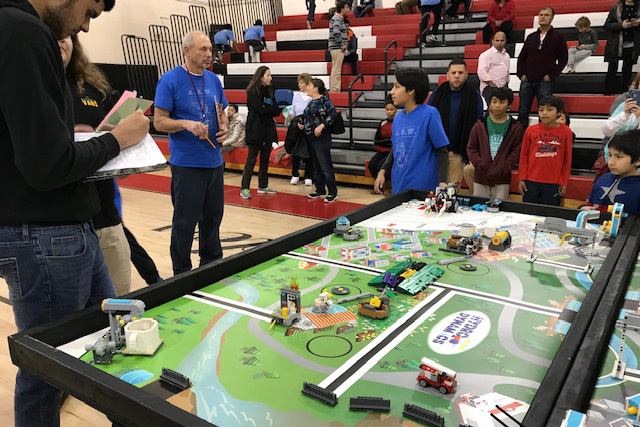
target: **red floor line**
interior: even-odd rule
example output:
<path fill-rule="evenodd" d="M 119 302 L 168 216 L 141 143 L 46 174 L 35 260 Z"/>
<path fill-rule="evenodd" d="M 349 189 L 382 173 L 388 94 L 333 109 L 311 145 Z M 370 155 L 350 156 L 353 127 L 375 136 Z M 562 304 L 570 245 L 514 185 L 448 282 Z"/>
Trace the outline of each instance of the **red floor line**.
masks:
<path fill-rule="evenodd" d="M 240 187 L 225 185 L 224 198 L 225 204 L 229 205 L 299 216 L 317 219 L 329 219 L 355 210 L 365 205 L 347 202 L 339 201 L 328 204 L 322 199 L 310 199 L 304 195 L 281 193 L 274 195 L 258 195 L 256 190 L 251 190 L 252 199 L 243 199 L 240 195 Z M 171 177 L 158 175 L 140 174 L 130 176 L 119 181 L 120 187 L 170 194 Z"/>

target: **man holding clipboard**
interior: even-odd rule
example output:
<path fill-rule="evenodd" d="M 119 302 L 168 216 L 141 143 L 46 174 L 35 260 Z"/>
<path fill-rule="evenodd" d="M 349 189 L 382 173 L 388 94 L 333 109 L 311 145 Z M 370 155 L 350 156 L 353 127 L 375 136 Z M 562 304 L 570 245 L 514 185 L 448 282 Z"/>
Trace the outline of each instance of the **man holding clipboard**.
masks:
<path fill-rule="evenodd" d="M 219 234 L 219 229 L 223 214 L 224 202 L 224 163 L 220 148 L 228 133 L 228 117 L 220 113 L 228 104 L 220 81 L 215 74 L 207 70 L 213 61 L 212 45 L 208 36 L 201 32 L 191 32 L 184 37 L 183 44 L 186 63 L 165 73 L 160 80 L 156 90 L 154 123 L 155 129 L 169 133 L 171 156 L 169 160 L 172 175 L 171 194 L 174 207 L 170 252 L 175 275 L 191 270 L 191 251 L 196 223 L 199 228 L 199 253 L 201 266 L 222 258 L 222 250 Z"/>

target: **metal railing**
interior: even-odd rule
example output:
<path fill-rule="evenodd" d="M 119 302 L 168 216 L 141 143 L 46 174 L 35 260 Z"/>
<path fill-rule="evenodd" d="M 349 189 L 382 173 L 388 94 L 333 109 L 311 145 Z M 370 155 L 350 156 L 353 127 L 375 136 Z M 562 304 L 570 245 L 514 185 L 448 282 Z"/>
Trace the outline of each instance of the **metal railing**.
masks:
<path fill-rule="evenodd" d="M 388 51 L 393 45 L 397 50 L 398 46 L 396 40 L 392 40 L 386 47 L 384 51 L 384 99 L 386 103 L 388 88 L 388 75 L 389 69 L 396 61 L 397 57 L 395 56 L 388 62 Z"/>
<path fill-rule="evenodd" d="M 126 67 L 126 72 L 130 88 L 136 90 L 140 96 L 146 99 L 154 99 L 155 91 L 155 86 L 158 80 L 157 71 L 157 67 L 153 60 L 147 39 L 133 35 L 122 34 L 121 40 Z"/>
<path fill-rule="evenodd" d="M 355 142 L 353 138 L 353 106 L 359 99 L 362 95 L 362 93 L 359 94 L 357 98 L 353 101 L 353 86 L 360 80 L 364 85 L 364 78 L 363 74 L 358 74 L 351 82 L 348 87 L 348 96 L 349 128 L 349 148 L 353 148 Z"/>
<path fill-rule="evenodd" d="M 422 27 L 423 20 L 427 19 L 427 24 L 424 30 L 421 31 L 418 42 L 419 44 L 419 68 L 423 69 L 422 68 L 423 56 L 423 38 L 426 43 L 426 35 L 429 31 L 428 21 L 430 16 L 430 12 L 426 12 L 428 13 L 423 14 L 420 21 L 420 27 Z M 446 9 L 444 4 L 441 12 L 442 16 L 441 20 L 442 28 L 442 39 L 441 46 L 446 46 Z"/>
<path fill-rule="evenodd" d="M 181 59 L 177 55 L 176 43 L 172 40 L 171 33 L 168 27 L 164 25 L 155 25 L 153 24 L 149 26 L 149 33 L 152 51 L 158 70 L 160 76 L 179 65 Z"/>
<path fill-rule="evenodd" d="M 205 34 L 209 34 L 210 27 L 209 14 L 207 8 L 201 6 L 193 5 L 189 5 L 189 16 L 191 23 L 192 29 L 204 32 Z"/>

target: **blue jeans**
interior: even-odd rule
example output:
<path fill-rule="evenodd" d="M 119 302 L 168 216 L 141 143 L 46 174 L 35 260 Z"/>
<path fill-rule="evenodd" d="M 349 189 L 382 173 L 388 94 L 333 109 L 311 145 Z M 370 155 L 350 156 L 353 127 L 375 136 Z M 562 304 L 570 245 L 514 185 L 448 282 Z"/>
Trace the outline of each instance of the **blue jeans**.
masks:
<path fill-rule="evenodd" d="M 546 96 L 551 96 L 553 93 L 553 87 L 552 82 L 543 81 L 535 82 L 525 81 L 521 83 L 520 90 L 520 100 L 518 120 L 522 125 L 525 130 L 529 124 L 529 117 L 534 98 L 537 98 L 538 103 Z"/>
<path fill-rule="evenodd" d="M 95 232 L 89 223 L 76 225 L 60 226 L 38 226 L 34 225 L 12 226 L 0 226 L 0 276 L 7 281 L 16 324 L 19 331 L 50 322 L 116 295 Z M 59 403 L 61 392 L 37 378 L 22 368 L 17 373 L 14 399 L 15 427 L 40 426 L 59 426 Z"/>

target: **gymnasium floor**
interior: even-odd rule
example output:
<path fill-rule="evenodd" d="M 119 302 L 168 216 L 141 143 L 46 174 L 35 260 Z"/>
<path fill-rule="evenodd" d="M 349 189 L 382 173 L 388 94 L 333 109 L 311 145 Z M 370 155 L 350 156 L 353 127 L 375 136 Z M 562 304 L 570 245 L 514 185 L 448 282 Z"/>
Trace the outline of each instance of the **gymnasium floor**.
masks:
<path fill-rule="evenodd" d="M 224 256 L 229 256 L 252 246 L 290 233 L 317 223 L 324 217 L 330 217 L 379 200 L 381 196 L 371 194 L 371 189 L 362 187 L 339 187 L 339 201 L 329 208 L 320 200 L 310 200 L 306 196 L 313 187 L 306 187 L 301 183 L 295 186 L 289 184 L 289 179 L 270 177 L 268 184 L 282 194 L 272 196 L 259 196 L 254 193 L 254 198 L 248 201 L 239 198 L 240 174 L 227 171 L 225 175 L 225 197 L 231 204 L 226 203 L 224 217 L 221 228 L 221 234 Z M 121 188 L 125 223 L 154 260 L 162 277 L 169 278 L 172 273 L 169 249 L 172 209 L 170 196 L 167 194 Z M 0 279 L 0 399 L 0 418 L 5 420 L 6 425 L 13 425 L 13 394 L 15 375 L 18 369 L 11 363 L 6 338 L 16 332 L 11 307 L 8 303 L 8 290 L 4 281 Z M 74 398 L 69 398 L 63 405 L 60 424 L 64 427 L 88 426 L 111 426 L 103 415 Z M 132 290 L 147 286 L 132 266 Z M 254 190 L 257 185 L 257 176 L 253 177 L 252 183 Z M 194 254 L 193 263 L 197 266 L 198 258 Z M 158 174 L 167 177 L 168 173 Z M 193 249 L 197 249 L 196 241 Z"/>

